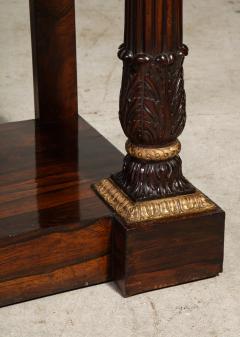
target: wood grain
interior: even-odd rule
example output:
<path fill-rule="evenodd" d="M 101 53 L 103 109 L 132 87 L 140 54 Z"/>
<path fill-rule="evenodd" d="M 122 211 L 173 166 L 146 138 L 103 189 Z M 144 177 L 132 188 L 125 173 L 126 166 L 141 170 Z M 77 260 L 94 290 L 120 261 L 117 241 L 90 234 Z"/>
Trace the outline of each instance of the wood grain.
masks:
<path fill-rule="evenodd" d="M 74 0 L 53 0 L 49 1 L 43 0 L 30 0 L 31 28 L 33 59 L 33 69 L 36 117 L 40 119 L 41 123 L 54 123 L 63 124 L 69 127 L 77 125 L 77 82 L 76 59 L 76 54 L 75 9 Z"/>
<path fill-rule="evenodd" d="M 163 220 L 159 221 L 131 224 L 127 224 L 122 220 L 118 219 L 114 224 L 113 231 L 113 276 L 125 297 L 144 292 L 198 280 L 215 276 L 222 272 L 224 245 L 224 226 L 225 214 L 220 208 L 216 208 L 216 210 L 201 214 L 190 215 L 177 218 Z"/>
<path fill-rule="evenodd" d="M 95 130 L 86 123 L 83 119 L 79 118 L 79 131 L 71 139 L 71 143 L 60 134 L 58 128 L 45 126 L 44 129 L 34 121 L 19 122 L 0 125 L 0 135 L 8 141 L 0 143 L 0 305 L 2 306 L 51 294 L 107 281 L 111 279 L 111 266 L 110 262 L 112 219 L 111 213 L 91 189 L 91 185 L 118 167 L 122 159 L 122 155 Z"/>

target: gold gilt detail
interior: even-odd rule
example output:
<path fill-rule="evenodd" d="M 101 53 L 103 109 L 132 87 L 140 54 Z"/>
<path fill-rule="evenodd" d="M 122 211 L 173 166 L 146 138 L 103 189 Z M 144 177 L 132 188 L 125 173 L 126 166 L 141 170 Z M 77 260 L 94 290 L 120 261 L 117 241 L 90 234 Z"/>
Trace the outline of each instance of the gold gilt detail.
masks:
<path fill-rule="evenodd" d="M 95 189 L 108 205 L 121 217 L 128 223 L 147 221 L 179 216 L 188 214 L 204 212 L 214 209 L 216 207 L 214 203 L 208 199 L 205 195 L 198 191 L 194 194 L 184 195 L 148 201 L 138 202 L 134 202 L 129 199 L 129 197 L 114 184 L 111 179 L 105 179 L 94 185 Z"/>
<path fill-rule="evenodd" d="M 126 149 L 127 153 L 133 157 L 140 159 L 151 161 L 155 161 L 166 160 L 172 158 L 176 156 L 180 153 L 181 149 L 181 144 L 178 140 L 168 146 L 159 148 L 150 148 L 140 147 L 133 144 L 128 140 L 126 143 Z"/>

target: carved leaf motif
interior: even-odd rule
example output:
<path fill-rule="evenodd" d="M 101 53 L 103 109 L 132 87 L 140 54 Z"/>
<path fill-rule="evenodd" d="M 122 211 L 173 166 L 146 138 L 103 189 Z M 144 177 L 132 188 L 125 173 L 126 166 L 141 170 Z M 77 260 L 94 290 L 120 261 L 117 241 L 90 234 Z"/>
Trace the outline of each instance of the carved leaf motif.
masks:
<path fill-rule="evenodd" d="M 180 135 L 184 128 L 186 121 L 186 96 L 184 88 L 183 72 L 183 68 L 182 67 L 179 69 L 175 70 L 173 74 L 170 73 L 170 78 L 169 85 L 170 89 L 169 94 L 169 98 L 171 110 L 171 117 L 172 121 L 171 130 L 171 134 L 177 137 Z"/>
<path fill-rule="evenodd" d="M 177 55 L 173 64 L 161 64 L 156 60 L 140 64 L 135 61 L 129 62 L 124 66 L 122 86 L 120 100 L 120 120 L 124 131 L 127 137 L 135 144 L 150 145 L 154 145 L 158 146 L 167 142 L 174 141 L 181 133 L 185 125 L 186 120 L 185 103 L 186 100 L 185 95 L 183 75 L 183 56 Z"/>
<path fill-rule="evenodd" d="M 124 131 L 129 138 L 134 139 L 135 143 L 142 144 L 151 144 L 157 142 L 158 138 L 157 134 L 162 127 L 160 124 L 161 120 L 159 114 L 161 103 L 160 93 L 155 81 L 148 69 L 141 67 L 139 71 L 133 73 L 129 76 L 128 81 L 124 81 L 123 83 L 127 82 L 126 89 L 122 91 L 120 106 L 120 118 Z"/>

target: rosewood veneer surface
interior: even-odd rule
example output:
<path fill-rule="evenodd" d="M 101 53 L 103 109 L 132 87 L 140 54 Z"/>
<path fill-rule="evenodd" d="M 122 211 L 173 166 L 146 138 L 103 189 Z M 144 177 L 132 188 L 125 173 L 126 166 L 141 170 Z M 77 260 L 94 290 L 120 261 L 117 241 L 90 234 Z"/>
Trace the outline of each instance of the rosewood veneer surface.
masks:
<path fill-rule="evenodd" d="M 66 142 L 61 130 L 45 126 L 43 130 L 33 121 L 27 121 L 0 125 L 0 132 L 2 141 L 0 145 L 0 306 L 14 303 L 110 280 L 111 276 L 110 260 L 111 236 L 111 213 L 91 189 L 92 184 L 119 167 L 123 156 L 105 139 L 80 117 L 78 127 L 79 133 L 72 135 L 70 143 Z"/>
<path fill-rule="evenodd" d="M 116 220 L 113 227 L 113 276 L 117 283 L 122 293 L 126 297 L 148 291 L 181 284 L 216 276 L 223 271 L 224 237 L 224 230 L 225 214 L 218 206 L 216 209 L 200 214 L 195 214 L 156 221 L 136 223 L 128 224 L 120 219 Z"/>

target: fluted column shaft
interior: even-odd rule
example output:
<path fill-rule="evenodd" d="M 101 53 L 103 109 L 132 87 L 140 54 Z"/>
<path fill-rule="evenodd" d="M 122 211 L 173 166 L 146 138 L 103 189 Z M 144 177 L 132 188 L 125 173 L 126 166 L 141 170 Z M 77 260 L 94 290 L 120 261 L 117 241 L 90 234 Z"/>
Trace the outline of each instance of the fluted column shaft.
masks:
<path fill-rule="evenodd" d="M 127 0 L 125 7 L 125 26 L 124 43 L 127 49 L 132 51 L 134 53 L 145 53 L 156 56 L 163 52 L 173 51 L 182 46 L 182 0 L 143 0 L 131 1 Z"/>

